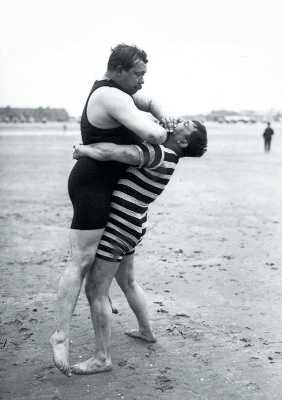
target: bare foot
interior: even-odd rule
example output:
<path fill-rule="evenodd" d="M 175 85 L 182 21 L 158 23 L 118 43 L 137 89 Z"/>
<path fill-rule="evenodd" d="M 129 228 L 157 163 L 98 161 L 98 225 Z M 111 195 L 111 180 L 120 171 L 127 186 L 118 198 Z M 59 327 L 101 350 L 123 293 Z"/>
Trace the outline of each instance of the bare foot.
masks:
<path fill-rule="evenodd" d="M 128 330 L 124 333 L 127 335 L 134 338 L 138 338 L 149 342 L 155 343 L 157 340 L 153 333 L 152 332 L 146 333 L 140 332 L 142 331 L 135 329 L 131 329 L 133 330 Z"/>
<path fill-rule="evenodd" d="M 102 362 L 93 357 L 91 357 L 91 358 L 83 362 L 76 364 L 71 367 L 71 372 L 75 374 L 82 375 L 94 374 L 103 372 L 107 372 L 112 370 L 112 365 L 111 361 L 108 361 Z"/>
<path fill-rule="evenodd" d="M 50 343 L 52 347 L 53 351 L 53 356 L 54 362 L 56 366 L 62 373 L 68 377 L 72 376 L 71 375 L 71 372 L 69 364 L 69 339 L 61 340 L 57 337 L 59 336 L 57 332 L 55 332 L 52 336 L 50 340 Z"/>

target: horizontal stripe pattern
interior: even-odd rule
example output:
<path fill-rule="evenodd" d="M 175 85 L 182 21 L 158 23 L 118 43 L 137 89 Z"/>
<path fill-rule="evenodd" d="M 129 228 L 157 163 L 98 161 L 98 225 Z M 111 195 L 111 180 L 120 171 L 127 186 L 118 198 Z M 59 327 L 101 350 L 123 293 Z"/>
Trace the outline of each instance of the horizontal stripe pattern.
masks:
<path fill-rule="evenodd" d="M 141 154 L 140 161 L 138 168 L 142 168 L 147 167 L 153 169 L 154 169 L 161 165 L 164 159 L 164 147 L 162 146 L 154 145 L 144 142 L 143 143 L 136 145 L 140 154 Z"/>
<path fill-rule="evenodd" d="M 132 166 L 128 168 L 122 179 L 119 180 L 112 196 L 111 210 L 108 222 L 97 251 L 97 256 L 105 260 L 119 262 L 125 254 L 133 251 L 136 246 L 142 239 L 146 231 L 148 206 L 162 193 L 172 174 L 178 161 L 178 157 L 173 151 L 162 146 L 151 145 L 144 143 L 139 146 L 144 155 L 143 159 L 147 166 L 140 169 Z"/>

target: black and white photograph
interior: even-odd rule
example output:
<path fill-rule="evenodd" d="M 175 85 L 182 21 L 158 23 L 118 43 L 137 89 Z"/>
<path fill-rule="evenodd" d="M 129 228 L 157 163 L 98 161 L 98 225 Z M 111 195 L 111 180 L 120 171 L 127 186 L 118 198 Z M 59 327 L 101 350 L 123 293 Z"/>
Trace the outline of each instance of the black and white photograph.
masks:
<path fill-rule="evenodd" d="M 0 400 L 282 400 L 282 395 L 282 95 L 282 3 L 278 0 L 213 0 L 143 0 L 80 0 L 5 0 L 1 2 L 0 25 L 0 275 Z"/>

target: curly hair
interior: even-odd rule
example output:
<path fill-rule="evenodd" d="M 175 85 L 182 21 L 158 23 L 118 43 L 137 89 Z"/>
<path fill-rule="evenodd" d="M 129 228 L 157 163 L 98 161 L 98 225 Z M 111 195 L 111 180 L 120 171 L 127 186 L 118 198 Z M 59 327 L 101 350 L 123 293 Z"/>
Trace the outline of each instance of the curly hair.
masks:
<path fill-rule="evenodd" d="M 208 142 L 207 137 L 207 131 L 205 126 L 198 121 L 194 121 L 192 122 L 196 125 L 197 129 L 190 134 L 189 137 L 188 141 L 188 145 L 187 147 L 183 149 L 183 153 L 184 157 L 201 157 L 207 150 L 207 146 Z"/>
<path fill-rule="evenodd" d="M 118 44 L 117 46 L 111 49 L 111 54 L 109 58 L 107 68 L 113 72 L 120 64 L 126 72 L 135 65 L 135 63 L 141 60 L 145 63 L 149 62 L 148 61 L 146 52 L 134 45 Z"/>

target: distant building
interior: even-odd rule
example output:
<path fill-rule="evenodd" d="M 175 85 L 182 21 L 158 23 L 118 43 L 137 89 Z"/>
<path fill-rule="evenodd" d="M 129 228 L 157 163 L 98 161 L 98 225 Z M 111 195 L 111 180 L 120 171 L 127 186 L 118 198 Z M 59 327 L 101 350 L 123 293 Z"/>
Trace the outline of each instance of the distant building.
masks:
<path fill-rule="evenodd" d="M 0 121 L 5 122 L 23 122 L 21 123 L 28 122 L 44 122 L 42 123 L 51 122 L 69 122 L 69 116 L 66 110 L 62 108 L 60 109 L 47 107 L 46 109 L 41 107 L 37 108 L 13 108 L 8 106 L 4 108 L 0 108 Z"/>
<path fill-rule="evenodd" d="M 235 123 L 239 122 L 248 123 L 256 123 L 257 121 L 257 120 L 254 116 L 240 115 L 234 115 L 230 116 L 225 116 L 218 119 L 218 122 Z"/>

